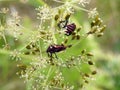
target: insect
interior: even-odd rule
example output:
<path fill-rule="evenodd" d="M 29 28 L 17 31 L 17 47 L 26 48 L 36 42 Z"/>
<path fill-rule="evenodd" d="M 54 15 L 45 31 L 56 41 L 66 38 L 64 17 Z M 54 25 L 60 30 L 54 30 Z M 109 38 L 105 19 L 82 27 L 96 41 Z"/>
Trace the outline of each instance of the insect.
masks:
<path fill-rule="evenodd" d="M 73 23 L 66 25 L 66 31 L 65 29 L 66 34 L 65 35 L 69 36 L 70 35 L 75 31 L 76 27 L 77 26 Z"/>
<path fill-rule="evenodd" d="M 63 20 L 59 21 L 57 25 L 58 25 L 59 28 L 65 28 L 66 30 L 65 31 L 65 35 L 69 36 L 70 35 L 75 31 L 76 27 L 75 23 L 73 23 L 67 24 L 69 23 L 69 19 L 71 15 L 72 14 L 68 14 L 65 16 L 65 20 Z"/>
<path fill-rule="evenodd" d="M 65 35 L 69 36 L 70 35 L 75 31 L 76 27 L 75 23 L 68 24 L 68 20 L 64 20 L 66 21 L 61 21 L 58 23 L 58 27 L 61 28 L 65 28 L 66 30 L 65 31 Z"/>
<path fill-rule="evenodd" d="M 65 46 L 62 44 L 60 45 L 51 45 L 47 48 L 46 52 L 48 53 L 48 57 L 51 57 L 52 59 L 52 55 L 55 54 L 55 56 L 58 60 L 57 54 L 56 56 L 56 52 L 60 52 L 66 50 L 67 47 L 71 47 L 71 45 Z"/>

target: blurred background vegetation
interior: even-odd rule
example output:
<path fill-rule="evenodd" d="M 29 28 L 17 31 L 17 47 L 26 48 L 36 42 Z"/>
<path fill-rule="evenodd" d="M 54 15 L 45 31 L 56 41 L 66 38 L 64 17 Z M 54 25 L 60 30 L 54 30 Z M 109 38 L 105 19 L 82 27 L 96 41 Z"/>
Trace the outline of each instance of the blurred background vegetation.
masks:
<path fill-rule="evenodd" d="M 89 42 L 89 46 L 86 47 L 90 48 L 93 51 L 95 56 L 94 57 L 96 64 L 97 72 L 98 72 L 93 81 L 90 82 L 86 87 L 87 90 L 120 90 L 120 46 L 120 0 L 91 0 L 91 3 L 86 7 L 88 8 L 92 8 L 97 7 L 98 12 L 99 12 L 101 17 L 104 21 L 104 22 L 107 26 L 106 30 L 103 36 L 99 38 L 96 38 L 94 37 L 83 44 L 83 46 L 88 44 Z M 25 90 L 26 87 L 22 79 L 19 78 L 16 74 L 17 70 L 18 71 L 16 66 L 18 62 L 11 60 L 10 61 L 10 57 L 8 53 L 2 51 L 0 48 L 0 90 Z M 0 8 L 6 7 L 11 8 L 9 7 L 14 7 L 19 13 L 19 14 L 22 18 L 24 23 L 23 23 L 26 28 L 30 28 L 34 27 L 37 23 L 36 14 L 35 8 L 41 5 L 41 0 L 0 0 Z M 85 13 L 81 13 L 81 15 L 76 15 L 75 19 L 76 18 L 79 17 L 83 25 L 87 26 L 88 21 L 84 19 L 87 17 L 83 14 Z M 45 0 L 48 4 L 53 6 L 56 5 L 60 5 L 58 4 L 57 4 L 51 0 Z M 16 49 L 16 43 L 14 43 L 12 41 L 10 42 Z M 0 46 L 1 48 L 3 43 L 0 39 Z M 13 40 L 9 38 L 11 37 L 6 37 L 10 40 Z"/>

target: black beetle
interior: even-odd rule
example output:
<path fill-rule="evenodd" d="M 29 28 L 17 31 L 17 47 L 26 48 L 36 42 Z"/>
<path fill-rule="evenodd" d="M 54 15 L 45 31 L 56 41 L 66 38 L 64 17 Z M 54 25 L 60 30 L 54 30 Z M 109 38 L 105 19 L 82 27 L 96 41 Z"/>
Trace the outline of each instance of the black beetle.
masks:
<path fill-rule="evenodd" d="M 66 50 L 67 47 L 71 47 L 73 45 L 70 45 L 66 46 L 62 44 L 60 45 L 51 45 L 47 48 L 46 52 L 48 53 L 48 57 L 51 57 L 52 59 L 52 54 L 55 54 L 55 56 L 58 60 L 57 54 L 56 56 L 56 52 L 60 52 Z"/>
<path fill-rule="evenodd" d="M 65 35 L 69 36 L 70 35 L 75 31 L 76 27 L 75 23 L 67 24 L 68 23 L 67 19 L 66 21 L 60 21 L 58 25 L 59 28 L 65 28 L 66 30 L 65 31 Z"/>

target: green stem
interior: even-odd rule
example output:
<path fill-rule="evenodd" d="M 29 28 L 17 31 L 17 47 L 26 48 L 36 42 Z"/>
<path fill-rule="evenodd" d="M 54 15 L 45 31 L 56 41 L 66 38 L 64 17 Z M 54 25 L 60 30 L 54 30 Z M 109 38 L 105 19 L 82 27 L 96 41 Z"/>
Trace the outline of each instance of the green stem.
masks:
<path fill-rule="evenodd" d="M 76 5 L 72 5 L 72 7 L 74 7 L 76 9 L 84 11 L 88 13 L 90 12 L 90 11 L 84 8 L 80 7 Z"/>
<path fill-rule="evenodd" d="M 43 85 L 44 86 L 46 86 L 48 79 L 50 75 L 50 73 L 52 69 L 52 67 L 50 67 L 48 71 L 48 73 L 46 77 L 46 79 Z"/>
<path fill-rule="evenodd" d="M 39 39 L 39 46 L 40 56 L 42 59 L 42 54 L 41 45 L 41 41 Z"/>

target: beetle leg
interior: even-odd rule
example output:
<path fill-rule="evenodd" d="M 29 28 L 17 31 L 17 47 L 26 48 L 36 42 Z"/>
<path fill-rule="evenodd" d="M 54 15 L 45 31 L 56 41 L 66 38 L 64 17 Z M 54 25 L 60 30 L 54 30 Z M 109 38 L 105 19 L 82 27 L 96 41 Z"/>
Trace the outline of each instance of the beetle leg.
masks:
<path fill-rule="evenodd" d="M 48 53 L 47 51 L 48 57 L 50 57 L 49 51 Z"/>
<path fill-rule="evenodd" d="M 67 26 L 68 20 L 67 21 L 66 19 L 65 24 L 63 28 L 65 28 Z"/>
<path fill-rule="evenodd" d="M 65 21 L 60 21 L 57 26 L 60 28 L 65 28 L 68 22 L 68 20 L 63 20 Z"/>
<path fill-rule="evenodd" d="M 52 55 L 52 53 L 50 53 L 51 60 L 53 58 Z"/>
<path fill-rule="evenodd" d="M 56 58 L 58 59 L 57 55 L 55 54 L 57 53 L 54 53 Z"/>

